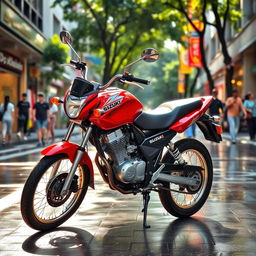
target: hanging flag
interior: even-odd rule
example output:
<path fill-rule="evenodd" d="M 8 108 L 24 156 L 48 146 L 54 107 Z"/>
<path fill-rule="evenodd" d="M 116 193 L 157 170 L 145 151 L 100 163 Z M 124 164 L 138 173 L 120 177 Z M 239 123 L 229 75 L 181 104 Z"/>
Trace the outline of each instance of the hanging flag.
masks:
<path fill-rule="evenodd" d="M 200 48 L 200 38 L 198 33 L 194 28 L 194 27 L 190 25 L 189 28 L 189 39 L 188 58 L 188 65 L 191 67 L 202 67 L 202 58 Z M 195 25 L 197 29 L 202 30 L 203 28 L 203 23 L 199 21 L 195 20 L 193 22 Z"/>
<path fill-rule="evenodd" d="M 179 57 L 180 65 L 179 69 L 180 73 L 185 74 L 191 74 L 192 72 L 192 68 L 188 66 L 189 62 L 188 61 L 188 51 L 189 50 L 185 49 L 182 45 L 179 52 Z"/>
<path fill-rule="evenodd" d="M 178 77 L 178 93 L 184 93 L 185 91 L 185 75 L 181 73 L 180 72 L 179 70 Z"/>

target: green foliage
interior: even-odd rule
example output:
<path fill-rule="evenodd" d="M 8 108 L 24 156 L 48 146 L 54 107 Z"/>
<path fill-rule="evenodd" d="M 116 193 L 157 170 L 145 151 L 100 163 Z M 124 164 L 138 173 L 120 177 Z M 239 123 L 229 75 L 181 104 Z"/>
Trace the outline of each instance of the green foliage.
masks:
<path fill-rule="evenodd" d="M 165 22 L 156 16 L 160 12 L 165 8 L 160 2 L 152 0 L 72 0 L 55 0 L 54 5 L 60 4 L 64 11 L 64 18 L 70 21 L 74 21 L 78 23 L 75 29 L 71 31 L 74 38 L 74 47 L 82 52 L 93 53 L 104 59 L 104 69 L 103 80 L 105 82 L 113 75 L 120 71 L 129 62 L 137 57 L 143 49 L 147 47 L 162 48 L 166 38 L 169 38 L 171 33 L 175 33 L 176 29 L 171 29 L 170 23 Z"/>
<path fill-rule="evenodd" d="M 172 100 L 173 98 L 177 98 L 178 71 L 179 64 L 178 55 L 176 50 L 165 49 L 160 52 L 160 56 L 158 62 L 150 63 L 142 62 L 132 69 L 134 69 L 134 75 L 140 77 L 147 79 L 151 81 L 151 86 L 143 86 L 146 88 L 143 90 L 135 87 L 129 86 L 127 89 L 136 95 L 142 102 L 146 107 L 151 108 L 155 107 L 164 102 Z"/>
<path fill-rule="evenodd" d="M 51 72 L 44 74 L 45 79 L 46 78 L 48 84 L 52 79 L 58 79 L 62 78 L 62 75 L 64 71 L 64 68 L 59 65 L 65 63 L 68 61 L 68 51 L 69 51 L 67 46 L 61 43 L 59 36 L 55 34 L 48 42 L 45 47 L 43 53 L 42 64 L 44 65 L 51 66 L 52 70 Z"/>

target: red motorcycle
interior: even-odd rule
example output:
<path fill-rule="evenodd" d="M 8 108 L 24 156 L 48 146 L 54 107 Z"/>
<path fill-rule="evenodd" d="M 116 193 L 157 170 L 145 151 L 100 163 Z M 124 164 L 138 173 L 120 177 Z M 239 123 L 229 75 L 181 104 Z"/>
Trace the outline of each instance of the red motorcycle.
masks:
<path fill-rule="evenodd" d="M 149 113 L 143 112 L 143 107 L 139 100 L 126 90 L 110 87 L 115 82 L 142 87 L 139 83 L 148 85 L 150 81 L 138 78 L 127 72 L 116 75 L 104 86 L 87 80 L 87 68 L 86 63 L 82 62 L 71 46 L 72 39 L 70 34 L 66 31 L 61 31 L 60 36 L 62 42 L 68 44 L 78 57 L 77 61 L 71 60 L 69 65 L 76 70 L 77 76 L 65 95 L 64 100 L 58 99 L 58 103 L 63 103 L 66 114 L 71 121 L 63 141 L 47 147 L 41 152 L 44 156 L 33 170 L 27 180 L 24 187 L 21 200 L 21 211 L 24 221 L 31 227 L 38 230 L 47 230 L 55 228 L 65 222 L 78 208 L 82 202 L 89 186 L 94 189 L 94 172 L 91 160 L 87 152 L 87 146 L 89 142 L 96 148 L 97 152 L 95 159 L 96 164 L 103 179 L 111 189 L 116 190 L 124 194 L 134 194 L 142 193 L 143 197 L 144 211 L 143 228 L 149 228 L 146 219 L 151 190 L 158 192 L 163 207 L 171 214 L 177 217 L 188 217 L 197 212 L 205 202 L 210 192 L 213 176 L 213 170 L 211 157 L 206 147 L 199 141 L 195 139 L 180 139 L 173 144 L 172 140 L 177 133 L 182 133 L 195 122 L 199 127 L 208 141 L 220 142 L 222 130 L 217 117 L 211 117 L 205 113 L 212 100 L 211 96 L 171 101 L 160 105 L 154 112 L 158 109 L 160 113 Z M 126 67 L 143 60 L 147 62 L 153 62 L 157 60 L 159 55 L 155 49 L 149 48 L 144 50 L 140 58 Z M 68 141 L 76 125 L 80 126 L 84 131 L 84 135 L 80 145 L 75 144 Z"/>

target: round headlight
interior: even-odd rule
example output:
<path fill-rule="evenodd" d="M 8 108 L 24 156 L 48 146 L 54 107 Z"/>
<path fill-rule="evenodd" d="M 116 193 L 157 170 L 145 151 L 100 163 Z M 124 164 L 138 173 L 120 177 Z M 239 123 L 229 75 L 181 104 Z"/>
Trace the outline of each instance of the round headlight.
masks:
<path fill-rule="evenodd" d="M 79 116 L 80 112 L 81 111 L 83 107 L 83 103 L 87 97 L 84 97 L 82 98 L 70 95 L 68 95 L 65 102 L 65 109 L 68 116 L 68 117 L 73 118 L 77 118 Z"/>

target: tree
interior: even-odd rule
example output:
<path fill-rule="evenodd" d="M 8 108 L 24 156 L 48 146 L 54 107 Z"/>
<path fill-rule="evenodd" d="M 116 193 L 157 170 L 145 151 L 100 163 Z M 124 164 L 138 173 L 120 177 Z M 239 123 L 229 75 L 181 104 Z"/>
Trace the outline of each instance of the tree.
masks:
<path fill-rule="evenodd" d="M 226 25 L 229 20 L 231 25 L 235 26 L 239 18 L 241 18 L 241 13 L 238 9 L 239 0 L 222 0 L 224 1 L 213 0 L 209 1 L 205 0 L 196 0 L 192 1 L 182 0 L 175 1 L 169 0 L 165 4 L 170 7 L 182 13 L 187 20 L 197 32 L 200 37 L 200 49 L 202 57 L 202 61 L 204 69 L 206 73 L 209 84 L 211 89 L 215 86 L 209 69 L 206 61 L 204 47 L 204 42 L 203 40 L 205 31 L 207 25 L 215 26 L 221 45 L 224 63 L 226 68 L 226 80 L 225 78 L 226 90 L 227 96 L 230 96 L 232 91 L 232 86 L 231 82 L 233 75 L 234 68 L 233 67 L 232 59 L 228 51 L 227 42 L 225 36 Z M 201 21 L 204 25 L 201 31 L 196 27 L 191 17 L 190 17 L 188 9 L 190 8 L 189 3 L 194 2 L 193 15 L 194 18 Z M 212 11 L 214 15 L 214 21 L 210 22 L 207 18 L 207 12 Z"/>
<path fill-rule="evenodd" d="M 152 63 L 140 62 L 137 66 L 133 68 L 134 72 L 134 75 L 147 79 L 151 81 L 151 85 L 147 86 L 144 86 L 144 90 L 135 87 L 129 86 L 128 90 L 135 94 L 142 102 L 146 107 L 153 108 L 162 103 L 166 101 L 169 101 L 174 98 L 178 98 L 177 97 L 178 71 L 179 65 L 178 55 L 176 51 L 168 49 L 163 49 L 160 54 L 157 62 Z"/>
<path fill-rule="evenodd" d="M 68 58 L 68 48 L 66 45 L 62 44 L 58 36 L 58 35 L 55 34 L 47 43 L 43 51 L 42 63 L 43 65 L 47 65 L 51 67 L 51 72 L 45 72 L 44 75 L 45 82 L 46 84 L 50 83 L 52 79 L 61 79 L 64 71 L 64 68 L 59 65 L 65 63 L 66 63 Z"/>
<path fill-rule="evenodd" d="M 175 1 L 171 0 L 167 1 L 164 0 L 165 5 L 171 8 L 176 10 L 182 14 L 183 14 L 187 21 L 193 28 L 198 34 L 200 39 L 200 49 L 202 60 L 202 64 L 206 74 L 210 89 L 211 91 L 214 87 L 214 82 L 212 78 L 210 70 L 209 70 L 206 58 L 204 46 L 204 38 L 206 27 L 207 20 L 206 16 L 207 4 L 207 0 L 202 0 L 198 1 L 198 4 L 195 12 L 193 12 L 194 18 L 195 18 L 203 23 L 203 28 L 200 30 L 196 25 L 192 18 L 189 14 L 189 9 L 190 7 L 187 0 L 181 0 Z"/>
<path fill-rule="evenodd" d="M 232 95 L 232 86 L 231 82 L 233 75 L 234 69 L 232 61 L 232 58 L 229 53 L 226 40 L 225 35 L 226 26 L 228 21 L 234 26 L 238 20 L 240 17 L 241 19 L 241 13 L 237 8 L 240 1 L 236 0 L 227 0 L 218 2 L 217 0 L 212 0 L 210 3 L 211 8 L 215 18 L 214 23 L 207 22 L 208 25 L 211 25 L 215 27 L 220 41 L 223 57 L 223 61 L 225 65 L 226 69 L 225 86 L 226 84 L 226 93 L 228 97 Z"/>
<path fill-rule="evenodd" d="M 161 27 L 163 24 L 157 19 L 155 19 L 153 14 L 159 9 L 159 2 L 152 0 L 145 1 L 141 0 L 54 0 L 54 6 L 60 4 L 64 11 L 64 19 L 76 22 L 77 26 L 71 32 L 74 38 L 74 47 L 82 52 L 86 52 L 95 53 L 104 59 L 104 63 L 103 82 L 105 83 L 131 60 L 138 56 L 143 48 L 152 47 L 159 48 L 163 46 L 163 43 L 167 35 L 162 32 Z"/>

